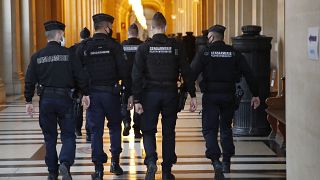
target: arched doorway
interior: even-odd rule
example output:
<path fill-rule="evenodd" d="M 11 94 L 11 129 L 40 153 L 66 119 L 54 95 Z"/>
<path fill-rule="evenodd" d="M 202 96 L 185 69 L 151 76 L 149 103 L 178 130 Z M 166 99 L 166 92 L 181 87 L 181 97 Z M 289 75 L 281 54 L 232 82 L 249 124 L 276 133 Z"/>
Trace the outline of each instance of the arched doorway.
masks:
<path fill-rule="evenodd" d="M 147 30 L 142 30 L 141 24 L 137 23 L 140 31 L 139 36 L 142 40 L 146 39 L 148 35 L 148 32 L 150 32 L 150 25 L 152 17 L 155 12 L 162 12 L 166 17 L 169 22 L 167 24 L 171 23 L 171 18 L 167 18 L 172 14 L 167 13 L 166 15 L 166 10 L 170 9 L 171 11 L 171 3 L 165 3 L 165 1 L 151 0 L 142 0 L 143 10 L 144 8 L 144 14 L 146 18 L 147 22 Z M 117 13 L 116 15 L 118 20 L 117 25 L 118 39 L 121 41 L 125 40 L 128 37 L 127 32 L 128 27 L 133 23 L 137 21 L 130 5 L 129 3 L 128 5 L 128 0 L 122 0 L 118 5 Z M 172 31 L 168 28 L 168 33 Z"/>
<path fill-rule="evenodd" d="M 134 23 L 136 23 L 139 29 L 139 38 L 144 41 L 149 37 L 151 36 L 151 22 L 153 15 L 158 11 L 154 9 L 149 7 L 144 7 L 144 14 L 146 18 L 147 24 L 147 29 L 144 29 L 142 26 L 138 21 L 133 11 L 132 10 L 128 18 L 129 24 L 129 26 Z"/>

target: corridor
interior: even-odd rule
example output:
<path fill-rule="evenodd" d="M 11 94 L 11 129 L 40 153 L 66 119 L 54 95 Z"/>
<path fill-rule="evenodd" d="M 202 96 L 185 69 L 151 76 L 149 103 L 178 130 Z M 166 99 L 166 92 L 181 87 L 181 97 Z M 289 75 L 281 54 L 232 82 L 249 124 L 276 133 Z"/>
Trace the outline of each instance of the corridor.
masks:
<path fill-rule="evenodd" d="M 44 140 L 38 122 L 38 111 L 33 119 L 28 117 L 25 113 L 25 107 L 22 97 L 10 97 L 7 104 L 0 107 L 0 179 L 3 180 L 35 180 L 46 179 L 47 171 L 44 161 Z M 235 137 L 236 155 L 232 158 L 231 173 L 225 175 L 227 179 L 253 179 L 278 180 L 286 179 L 286 158 L 283 152 L 276 143 L 269 141 L 267 137 Z M 201 116 L 199 115 L 200 105 L 197 112 L 193 113 L 187 111 L 179 112 L 176 131 L 176 150 L 178 158 L 178 162 L 173 168 L 173 172 L 177 179 L 213 179 L 214 175 L 213 169 L 208 159 L 204 156 L 205 146 L 201 131 Z M 142 140 L 135 140 L 131 131 L 130 137 L 123 137 L 123 151 L 121 155 L 121 164 L 125 172 L 123 176 L 116 177 L 109 173 L 110 160 L 105 165 L 105 174 L 104 179 L 143 179 L 145 174 L 146 168 L 143 164 L 144 153 Z M 85 141 L 85 131 L 83 128 L 83 137 L 77 139 L 77 145 L 75 165 L 70 169 L 74 180 L 85 180 L 90 179 L 90 174 L 94 171 L 94 167 L 91 162 L 90 153 L 90 144 Z M 161 129 L 159 124 L 157 137 L 159 156 L 158 169 L 161 169 Z M 109 153 L 109 139 L 108 130 L 106 127 L 104 138 L 105 151 Z M 161 179 L 160 170 L 157 174 L 157 179 Z M 61 146 L 61 142 L 58 140 L 58 150 Z M 197 102 L 201 104 L 200 97 Z"/>

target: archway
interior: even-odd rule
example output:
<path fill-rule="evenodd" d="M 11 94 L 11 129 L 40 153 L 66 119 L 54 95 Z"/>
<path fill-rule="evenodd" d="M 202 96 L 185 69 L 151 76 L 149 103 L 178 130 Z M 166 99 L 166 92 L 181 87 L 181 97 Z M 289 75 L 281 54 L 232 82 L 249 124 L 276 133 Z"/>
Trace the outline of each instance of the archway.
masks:
<path fill-rule="evenodd" d="M 117 9 L 116 16 L 118 20 L 116 27 L 118 35 L 117 34 L 119 40 L 122 41 L 126 39 L 127 37 L 127 30 L 130 25 L 131 24 L 135 22 L 136 22 L 136 20 L 133 16 L 133 12 L 131 7 L 128 3 L 128 0 L 123 0 L 118 4 Z M 142 4 L 144 9 L 144 13 L 146 17 L 148 29 L 146 31 L 150 31 L 150 21 L 154 13 L 159 11 L 163 13 L 166 17 L 168 21 L 168 25 L 172 23 L 171 22 L 170 14 L 166 13 L 166 12 L 169 8 L 171 12 L 171 3 L 168 3 L 168 4 L 163 1 L 151 0 L 142 0 Z M 139 29 L 141 34 L 139 34 L 142 39 L 146 39 L 146 32 L 143 32 L 141 26 L 139 26 L 140 27 Z M 170 33 L 172 28 L 168 28 L 168 33 Z"/>

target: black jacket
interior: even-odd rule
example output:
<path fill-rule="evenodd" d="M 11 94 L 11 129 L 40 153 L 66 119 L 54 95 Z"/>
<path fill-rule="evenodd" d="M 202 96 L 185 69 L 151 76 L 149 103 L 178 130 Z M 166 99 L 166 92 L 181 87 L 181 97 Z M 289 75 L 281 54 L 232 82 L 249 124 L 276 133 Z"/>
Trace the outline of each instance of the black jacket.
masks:
<path fill-rule="evenodd" d="M 107 35 L 102 33 L 95 33 L 92 38 L 87 39 L 81 42 L 78 47 L 76 52 L 77 56 L 83 64 L 86 71 L 90 77 L 90 87 L 101 86 L 107 86 L 112 87 L 116 85 L 120 79 L 122 80 L 129 94 L 131 94 L 131 81 L 129 69 L 126 56 L 123 50 L 123 46 Z"/>
<path fill-rule="evenodd" d="M 137 38 L 129 38 L 129 39 L 122 42 L 122 45 L 125 52 L 127 56 L 128 60 L 130 75 L 131 75 L 132 70 L 133 66 L 134 58 L 135 60 L 135 55 L 139 45 L 143 43 L 142 41 Z"/>
<path fill-rule="evenodd" d="M 185 51 L 182 44 L 171 38 L 169 38 L 164 34 L 155 34 L 152 39 L 140 45 L 137 51 L 134 64 L 132 73 L 133 87 L 133 93 L 135 102 L 141 101 L 141 96 L 144 91 L 177 91 L 177 82 L 180 71 L 189 93 L 191 97 L 195 97 L 195 88 L 193 79 L 191 69 L 189 65 L 186 60 L 186 56 Z"/>
<path fill-rule="evenodd" d="M 254 97 L 258 96 L 258 86 L 257 81 L 252 72 L 247 62 L 242 54 L 234 49 L 231 45 L 226 45 L 223 41 L 216 41 L 216 42 L 209 44 L 203 49 L 197 53 L 191 65 L 193 71 L 196 79 L 201 72 L 204 80 L 200 83 L 204 83 L 206 87 L 213 85 L 204 91 L 211 92 L 235 92 L 235 83 L 239 81 L 241 75 L 243 75 L 245 78 Z M 231 84 L 232 89 L 227 85 Z"/>
<path fill-rule="evenodd" d="M 79 60 L 75 58 L 75 54 L 69 48 L 63 47 L 57 41 L 52 41 L 47 43 L 46 47 L 40 50 L 32 55 L 30 63 L 27 70 L 25 82 L 25 96 L 26 102 L 31 102 L 34 95 L 36 83 L 45 87 L 66 88 L 73 88 L 77 85 L 80 89 L 84 95 L 88 95 L 88 78 L 83 71 L 81 64 Z"/>

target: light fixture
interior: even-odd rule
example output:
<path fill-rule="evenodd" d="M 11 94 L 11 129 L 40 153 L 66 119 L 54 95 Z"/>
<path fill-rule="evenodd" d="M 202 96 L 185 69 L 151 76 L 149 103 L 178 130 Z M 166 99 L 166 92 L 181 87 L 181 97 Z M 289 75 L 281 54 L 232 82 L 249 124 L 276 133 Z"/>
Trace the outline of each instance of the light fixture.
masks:
<path fill-rule="evenodd" d="M 140 23 L 143 28 L 143 29 L 147 29 L 146 19 L 144 15 L 143 8 L 141 1 L 142 0 L 128 0 L 129 3 L 132 7 L 133 12 L 134 12 L 136 17 L 137 17 L 138 22 Z"/>

